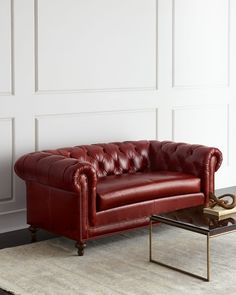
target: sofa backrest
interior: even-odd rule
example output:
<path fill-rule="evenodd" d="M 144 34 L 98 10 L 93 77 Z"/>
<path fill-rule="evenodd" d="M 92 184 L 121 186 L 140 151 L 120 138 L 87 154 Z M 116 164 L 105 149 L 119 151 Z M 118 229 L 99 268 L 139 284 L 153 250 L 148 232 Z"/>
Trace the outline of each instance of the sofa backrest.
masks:
<path fill-rule="evenodd" d="M 76 146 L 71 148 L 66 148 L 55 150 L 49 150 L 54 154 L 59 154 L 63 155 L 67 157 L 75 158 L 82 162 L 90 162 L 97 172 L 97 176 L 100 177 L 111 175 L 120 175 L 126 173 L 133 173 L 148 170 L 150 165 L 149 160 L 149 141 L 127 141 L 125 142 L 118 142 L 103 144 L 97 144 Z"/>

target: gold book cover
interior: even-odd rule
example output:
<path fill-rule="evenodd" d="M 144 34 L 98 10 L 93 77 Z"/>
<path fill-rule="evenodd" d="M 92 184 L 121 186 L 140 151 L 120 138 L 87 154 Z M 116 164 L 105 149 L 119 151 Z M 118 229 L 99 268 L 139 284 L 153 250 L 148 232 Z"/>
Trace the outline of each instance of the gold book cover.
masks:
<path fill-rule="evenodd" d="M 236 213 L 236 207 L 235 207 L 231 209 L 225 209 L 221 207 L 216 205 L 214 208 L 207 208 L 207 207 L 203 209 L 203 212 L 207 214 L 213 215 L 218 217 L 226 215 L 233 215 L 231 214 Z"/>

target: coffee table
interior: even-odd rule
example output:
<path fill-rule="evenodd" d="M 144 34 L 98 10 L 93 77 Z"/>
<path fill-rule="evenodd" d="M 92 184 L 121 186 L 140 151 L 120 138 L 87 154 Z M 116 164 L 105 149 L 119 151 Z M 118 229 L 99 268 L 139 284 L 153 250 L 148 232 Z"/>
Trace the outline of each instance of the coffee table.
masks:
<path fill-rule="evenodd" d="M 236 230 L 236 215 L 230 216 L 226 216 L 222 219 L 208 215 L 204 214 L 202 206 L 194 207 L 175 211 L 173 212 L 155 215 L 150 216 L 149 237 L 149 261 L 160 265 L 183 273 L 206 281 L 210 281 L 210 240 L 211 238 L 219 236 L 223 234 L 230 233 Z M 206 271 L 206 277 L 198 275 L 170 265 L 164 263 L 156 260 L 152 258 L 152 224 L 157 222 L 187 230 L 207 236 L 206 237 L 207 244 L 206 248 L 207 252 Z"/>

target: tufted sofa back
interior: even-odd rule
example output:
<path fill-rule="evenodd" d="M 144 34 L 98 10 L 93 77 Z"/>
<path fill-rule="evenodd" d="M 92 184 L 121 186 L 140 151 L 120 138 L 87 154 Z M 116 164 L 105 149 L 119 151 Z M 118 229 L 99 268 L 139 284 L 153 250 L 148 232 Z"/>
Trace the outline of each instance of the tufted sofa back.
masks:
<path fill-rule="evenodd" d="M 70 148 L 65 148 L 54 150 L 49 150 L 45 151 L 51 153 L 77 159 L 82 162 L 90 162 L 97 172 L 97 176 L 100 177 L 111 175 L 120 175 L 124 173 L 132 173 L 144 171 L 149 169 L 150 165 L 149 160 L 149 149 L 150 141 L 126 141 L 128 142 L 115 143 L 101 144 L 83 145 Z"/>
<path fill-rule="evenodd" d="M 215 172 L 220 166 L 222 161 L 222 157 L 221 153 L 218 149 L 201 145 L 195 144 L 178 143 L 169 141 L 150 141 L 150 149 L 149 154 L 151 166 L 151 170 L 160 170 L 175 171 L 189 173 L 196 176 L 201 177 L 205 173 L 209 173 L 210 169 Z M 214 167 L 209 166 L 214 164 Z"/>

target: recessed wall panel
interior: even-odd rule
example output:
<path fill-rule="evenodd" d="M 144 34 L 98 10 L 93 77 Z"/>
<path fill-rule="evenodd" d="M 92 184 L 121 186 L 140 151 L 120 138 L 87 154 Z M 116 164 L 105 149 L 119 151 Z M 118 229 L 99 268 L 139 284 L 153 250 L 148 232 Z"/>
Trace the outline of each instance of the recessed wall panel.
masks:
<path fill-rule="evenodd" d="M 173 0 L 173 87 L 210 86 L 227 86 L 229 81 L 229 0 Z"/>
<path fill-rule="evenodd" d="M 12 152 L 13 146 L 13 124 L 12 119 L 1 119 L 0 117 L 0 133 L 1 137 L 0 152 L 0 202 L 6 200 L 8 200 L 12 198 L 12 172 L 13 156 Z"/>
<path fill-rule="evenodd" d="M 41 0 L 36 2 L 36 80 L 36 91 L 72 91 L 117 89 L 156 88 L 156 0 L 128 0 L 124 1 L 112 0 Z"/>
<path fill-rule="evenodd" d="M 118 111 L 74 114 L 70 115 L 58 115 L 40 116 L 36 118 L 36 149 L 54 148 L 84 144 L 118 141 L 130 140 L 155 139 L 156 135 L 156 109 L 151 109 L 149 110 L 125 111 Z"/>
<path fill-rule="evenodd" d="M 228 164 L 229 135 L 228 128 L 228 107 L 229 106 L 225 105 L 215 106 L 209 106 L 189 107 L 177 108 L 173 110 L 173 141 L 184 142 L 199 144 L 216 147 L 220 149 L 223 153 L 224 159 L 224 164 Z"/>
<path fill-rule="evenodd" d="M 1 0 L 0 3 L 0 38 L 1 42 L 0 49 L 0 95 L 9 94 L 10 94 L 12 90 L 11 79 L 12 81 L 11 74 L 11 56 L 12 50 L 11 45 L 12 47 L 11 36 L 11 22 L 13 21 L 11 18 L 11 0 Z"/>

